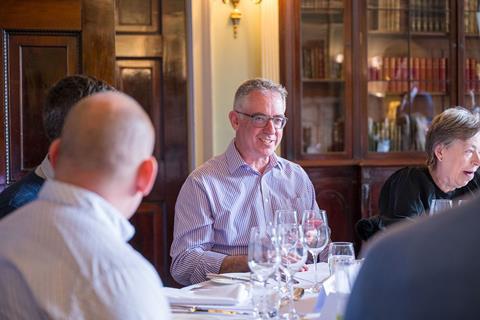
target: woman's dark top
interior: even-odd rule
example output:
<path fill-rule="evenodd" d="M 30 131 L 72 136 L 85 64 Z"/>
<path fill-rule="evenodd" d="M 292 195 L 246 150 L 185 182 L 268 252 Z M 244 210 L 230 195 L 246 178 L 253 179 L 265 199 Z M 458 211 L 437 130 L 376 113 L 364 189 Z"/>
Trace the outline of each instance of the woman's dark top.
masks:
<path fill-rule="evenodd" d="M 381 190 L 379 201 L 380 216 L 390 219 L 397 220 L 417 216 L 429 211 L 431 201 L 434 199 L 454 199 L 462 196 L 474 194 L 472 193 L 480 188 L 480 173 L 474 172 L 474 178 L 465 186 L 446 193 L 441 190 L 434 182 L 427 167 L 406 167 L 397 171 L 388 178 Z"/>
<path fill-rule="evenodd" d="M 474 178 L 465 186 L 446 193 L 437 187 L 430 174 L 427 167 L 405 167 L 395 172 L 387 179 L 380 192 L 379 203 L 380 215 L 360 220 L 355 226 L 357 233 L 362 240 L 367 240 L 376 232 L 383 229 L 391 224 L 402 220 L 421 215 L 430 210 L 430 204 L 433 199 L 453 199 L 473 194 L 475 191 L 480 189 L 480 173 L 474 172 Z"/>

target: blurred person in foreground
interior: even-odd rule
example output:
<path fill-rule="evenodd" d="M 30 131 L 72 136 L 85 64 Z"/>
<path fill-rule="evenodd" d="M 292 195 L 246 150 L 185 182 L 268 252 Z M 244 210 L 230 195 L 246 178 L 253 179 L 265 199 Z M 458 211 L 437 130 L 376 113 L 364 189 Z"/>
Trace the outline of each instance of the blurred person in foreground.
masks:
<path fill-rule="evenodd" d="M 251 227 L 273 223 L 275 211 L 279 209 L 295 209 L 300 216 L 305 209 L 318 209 L 314 188 L 306 173 L 299 165 L 277 156 L 274 152 L 281 141 L 284 127 L 287 121 L 285 115 L 287 93 L 284 87 L 267 79 L 251 79 L 240 85 L 236 92 L 232 110 L 229 114 L 230 123 L 235 132 L 235 136 L 224 153 L 209 160 L 191 173 L 184 184 L 177 199 L 175 210 L 174 237 L 171 248 L 172 264 L 170 270 L 176 281 L 184 285 L 205 281 L 207 273 L 243 272 L 249 271 L 247 261 L 247 251 Z M 320 256 L 325 260 L 326 250 Z"/>
<path fill-rule="evenodd" d="M 74 104 L 83 98 L 98 92 L 115 91 L 109 84 L 86 75 L 72 75 L 61 79 L 50 88 L 47 94 L 42 111 L 43 125 L 46 136 L 50 144 L 54 140 L 59 137 L 67 114 Z M 0 195 L 0 219 L 7 215 L 11 212 L 37 198 L 38 193 L 46 179 L 53 178 L 53 170 L 47 153 L 41 164 L 34 170 L 6 189 Z"/>
<path fill-rule="evenodd" d="M 478 303 L 480 296 L 480 251 L 477 246 L 480 241 L 479 227 L 480 223 L 480 197 L 463 205 L 434 216 L 421 218 L 414 224 L 404 223 L 393 226 L 367 244 L 363 265 L 354 284 L 346 309 L 345 320 L 382 320 L 387 319 L 391 320 L 458 319 L 479 319 Z M 475 150 L 475 157 L 479 157 L 479 150 Z"/>
<path fill-rule="evenodd" d="M 360 220 L 356 226 L 357 231 L 363 240 L 367 240 L 376 232 L 396 222 L 415 217 L 429 212 L 432 199 L 453 199 L 471 197 L 480 187 L 480 175 L 477 171 L 480 165 L 479 151 L 480 147 L 480 120 L 468 110 L 461 107 L 455 107 L 446 110 L 435 117 L 427 133 L 426 142 L 427 161 L 425 167 L 406 167 L 399 170 L 388 178 L 381 190 L 379 201 L 380 215 Z"/>
<path fill-rule="evenodd" d="M 150 192 L 157 173 L 157 163 L 152 154 L 154 143 L 154 129 L 149 117 L 136 101 L 124 94 L 111 92 L 96 94 L 82 100 L 69 112 L 60 138 L 52 143 L 49 150 L 50 160 L 55 170 L 55 177 L 46 181 L 36 200 L 24 206 L 0 221 L 0 266 L 19 276 L 15 278 L 5 278 L 9 272 L 0 273 L 0 283 L 5 284 L 0 291 L 0 313 L 8 318 L 19 318 L 23 308 L 24 298 L 31 297 L 38 313 L 49 319 L 170 319 L 168 305 L 161 291 L 162 283 L 153 267 L 126 242 L 134 235 L 134 227 L 128 222 L 144 196 Z"/>

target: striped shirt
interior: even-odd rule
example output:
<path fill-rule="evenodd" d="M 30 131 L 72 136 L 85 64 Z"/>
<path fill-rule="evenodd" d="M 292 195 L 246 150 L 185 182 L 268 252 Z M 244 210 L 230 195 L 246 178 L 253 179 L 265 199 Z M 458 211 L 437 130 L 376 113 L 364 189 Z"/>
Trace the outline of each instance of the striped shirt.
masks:
<path fill-rule="evenodd" d="M 224 153 L 209 160 L 191 173 L 184 184 L 177 199 L 175 210 L 174 237 L 170 253 L 172 257 L 171 273 L 176 281 L 184 285 L 206 281 L 206 273 L 218 273 L 224 257 L 231 255 L 247 255 L 250 230 L 253 226 L 264 225 L 268 222 L 273 222 L 275 211 L 279 209 L 295 209 L 299 213 L 306 209 L 318 209 L 315 199 L 315 192 L 312 184 L 304 170 L 298 165 L 273 154 L 263 175 L 251 168 L 242 158 L 232 141 Z"/>
<path fill-rule="evenodd" d="M 162 283 L 153 267 L 126 242 L 134 235 L 133 226 L 112 205 L 96 194 L 81 188 L 49 179 L 45 183 L 40 191 L 38 199 L 17 210 L 0 221 L 0 283 L 2 287 L 0 291 L 0 318 L 13 319 L 19 314 L 26 313 L 24 303 L 30 302 L 31 315 L 37 313 L 49 319 L 171 319 L 168 303 L 161 290 Z M 32 300 L 36 303 L 36 308 L 31 307 Z"/>

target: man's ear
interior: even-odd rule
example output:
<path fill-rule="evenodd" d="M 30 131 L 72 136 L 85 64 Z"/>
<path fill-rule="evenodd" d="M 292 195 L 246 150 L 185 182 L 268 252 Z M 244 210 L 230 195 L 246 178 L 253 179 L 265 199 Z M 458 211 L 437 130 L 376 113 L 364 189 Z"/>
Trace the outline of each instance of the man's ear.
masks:
<path fill-rule="evenodd" d="M 55 169 L 57 164 L 58 157 L 60 145 L 60 139 L 58 138 L 54 140 L 50 145 L 48 153 L 48 158 L 53 168 Z"/>
<path fill-rule="evenodd" d="M 150 192 L 152 188 L 156 178 L 158 169 L 158 165 L 156 159 L 152 156 L 142 162 L 139 167 L 137 171 L 136 184 L 136 188 L 143 196 L 147 196 Z"/>
<path fill-rule="evenodd" d="M 230 111 L 229 114 L 229 119 L 233 129 L 236 131 L 239 126 L 239 118 L 238 114 L 234 111 Z"/>

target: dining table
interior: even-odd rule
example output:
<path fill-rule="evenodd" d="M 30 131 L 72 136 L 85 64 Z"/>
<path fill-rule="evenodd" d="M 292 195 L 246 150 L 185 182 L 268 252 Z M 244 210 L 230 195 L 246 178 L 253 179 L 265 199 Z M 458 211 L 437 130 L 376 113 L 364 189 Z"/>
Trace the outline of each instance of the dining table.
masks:
<path fill-rule="evenodd" d="M 250 273 L 229 273 L 227 274 L 211 275 L 209 280 L 179 289 L 173 288 L 164 288 L 166 296 L 169 300 L 174 320 L 193 319 L 254 319 L 252 296 L 250 292 Z M 320 310 L 327 294 L 333 290 L 328 263 L 317 263 L 317 280 L 322 284 L 320 292 L 313 292 L 312 288 L 315 283 L 314 265 L 308 265 L 308 270 L 297 273 L 293 276 L 295 292 L 300 294 L 294 300 L 295 308 L 302 319 L 320 319 Z M 284 299 L 281 304 L 279 315 L 285 313 L 288 307 Z"/>

